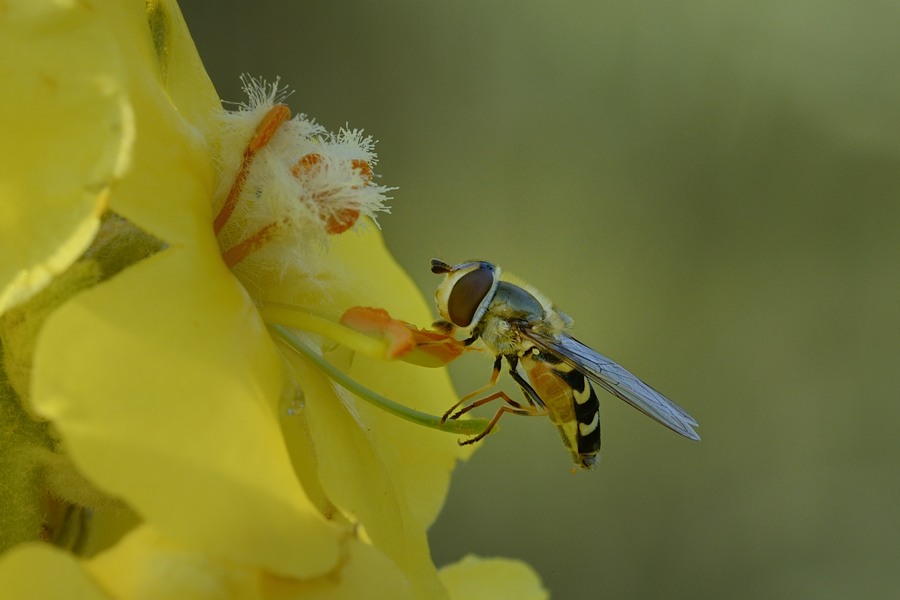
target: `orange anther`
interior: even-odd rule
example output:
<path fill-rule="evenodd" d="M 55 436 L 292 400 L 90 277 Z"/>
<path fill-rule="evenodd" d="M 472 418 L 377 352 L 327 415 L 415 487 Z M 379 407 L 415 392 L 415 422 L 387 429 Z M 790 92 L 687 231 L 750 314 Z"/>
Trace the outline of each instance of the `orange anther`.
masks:
<path fill-rule="evenodd" d="M 292 175 L 299 178 L 303 172 L 309 171 L 313 166 L 318 165 L 321 161 L 321 155 L 317 153 L 311 153 L 303 156 L 298 161 L 291 169 Z"/>
<path fill-rule="evenodd" d="M 344 232 L 352 227 L 359 218 L 359 211 L 351 208 L 344 208 L 329 216 L 325 220 L 325 229 L 328 234 L 336 235 Z"/>
<path fill-rule="evenodd" d="M 371 335 L 381 337 L 389 343 L 387 358 L 394 359 L 413 350 L 416 345 L 413 333 L 404 322 L 391 318 L 388 312 L 384 309 L 367 307 L 352 307 L 345 312 L 340 319 L 340 323 L 355 330 Z"/>
<path fill-rule="evenodd" d="M 371 167 L 367 161 L 356 159 L 351 161 L 352 167 L 358 171 L 362 177 L 369 181 L 372 179 L 372 171 Z"/>
<path fill-rule="evenodd" d="M 353 226 L 360 216 L 359 211 L 353 208 L 342 208 L 327 216 L 323 217 L 325 229 L 328 234 L 335 235 L 345 232 Z M 314 168 L 321 168 L 322 156 L 317 153 L 310 153 L 301 157 L 291 169 L 292 175 L 299 178 L 308 173 Z M 350 166 L 368 181 L 372 179 L 372 171 L 368 162 L 360 159 L 353 159 Z M 319 193 L 314 195 L 315 201 L 321 206 L 326 207 L 329 200 L 329 193 Z"/>
<path fill-rule="evenodd" d="M 438 332 L 419 329 L 409 323 L 392 318 L 383 308 L 353 307 L 346 311 L 340 320 L 341 324 L 374 337 L 380 337 L 388 342 L 389 348 L 385 358 L 392 359 L 398 358 L 416 365 L 428 367 L 438 367 L 446 365 L 460 356 L 468 348 L 463 343 L 446 334 Z"/>
<path fill-rule="evenodd" d="M 407 361 L 421 366 L 432 367 L 444 366 L 459 357 L 469 348 L 448 334 L 415 328 L 411 323 L 406 326 L 411 329 L 416 343 L 416 350 L 407 357 Z"/>

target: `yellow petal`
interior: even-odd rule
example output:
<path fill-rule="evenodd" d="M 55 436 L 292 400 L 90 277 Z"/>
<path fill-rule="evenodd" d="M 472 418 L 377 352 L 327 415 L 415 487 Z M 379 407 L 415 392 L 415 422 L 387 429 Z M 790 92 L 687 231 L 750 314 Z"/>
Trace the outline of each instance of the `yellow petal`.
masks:
<path fill-rule="evenodd" d="M 357 420 L 356 411 L 364 408 L 362 401 L 356 404 L 350 394 L 334 388 L 329 380 L 320 372 L 298 359 L 296 366 L 305 397 L 305 414 L 316 453 L 321 483 L 332 501 L 363 524 L 372 542 L 408 576 L 422 597 L 441 598 L 445 596 L 430 558 L 425 527 L 410 510 L 406 491 L 391 469 L 393 457 L 386 456 L 387 442 L 361 423 L 366 423 L 365 417 Z M 408 429 L 421 429 L 407 423 Z"/>
<path fill-rule="evenodd" d="M 220 106 L 208 78 L 203 71 L 181 16 L 173 2 L 152 2 L 148 4 L 143 0 L 102 0 L 102 13 L 116 31 L 118 46 L 129 74 L 128 88 L 135 115 L 136 136 L 132 166 L 116 188 L 110 203 L 111 208 L 156 237 L 170 244 L 191 245 L 212 240 L 210 203 L 214 187 L 215 168 L 212 158 L 212 122 Z"/>
<path fill-rule="evenodd" d="M 314 272 L 287 279 L 280 287 L 273 285 L 265 287 L 266 301 L 282 305 L 291 303 L 327 314 L 338 314 L 354 306 L 376 306 L 385 308 L 395 317 L 417 324 L 432 322 L 431 310 L 416 287 L 387 251 L 380 234 L 370 223 L 367 230 L 336 235 L 328 254 Z M 473 450 L 471 446 L 459 447 L 456 436 L 410 424 L 382 411 L 359 402 L 355 410 L 373 445 L 378 448 L 385 470 L 390 474 L 393 493 L 398 495 L 421 527 L 427 528 L 435 519 L 445 499 L 451 472 L 457 460 L 467 457 Z M 433 415 L 442 414 L 458 400 L 444 369 L 426 369 L 396 361 L 372 360 L 358 354 L 344 362 L 349 375 L 371 390 L 408 406 Z M 341 432 L 335 431 L 317 443 L 317 452 L 325 457 L 342 444 Z M 368 501 L 366 496 L 355 498 L 352 489 L 340 489 L 340 479 L 334 481 L 336 489 L 325 489 L 329 497 L 353 498 L 352 506 Z M 326 356 L 333 363 L 340 351 Z M 317 427 L 310 418 L 310 429 Z M 372 524 L 362 521 L 368 529 Z"/>
<path fill-rule="evenodd" d="M 434 520 L 444 503 L 451 473 L 456 461 L 471 455 L 472 447 L 459 447 L 456 436 L 441 432 L 411 425 L 369 406 L 359 406 L 360 413 L 384 450 L 384 459 L 399 489 L 403 491 L 411 510 L 422 525 L 427 528 Z M 372 228 L 358 235 L 344 234 L 333 245 L 329 258 L 339 265 L 338 272 L 346 273 L 340 284 L 334 286 L 335 304 L 343 308 L 358 305 L 382 306 L 393 316 L 417 324 L 427 324 L 433 320 L 432 310 L 408 275 L 396 263 L 385 246 L 380 233 Z M 442 414 L 458 399 L 445 369 L 422 368 L 396 361 L 387 363 L 356 355 L 349 373 L 355 379 L 383 395 L 421 411 L 436 415 Z"/>
<path fill-rule="evenodd" d="M 459 447 L 455 436 L 413 425 L 359 401 L 298 359 L 297 375 L 305 393 L 305 415 L 315 451 L 321 485 L 330 501 L 360 521 L 372 542 L 409 576 L 422 598 L 446 597 L 429 555 L 425 532 L 443 503 L 455 460 L 468 455 L 469 450 Z M 324 311 L 363 305 L 385 306 L 391 313 L 416 322 L 430 321 L 429 309 L 416 288 L 386 250 L 378 232 L 372 229 L 358 235 L 346 234 L 335 240 L 327 261 L 328 296 L 316 295 L 315 287 L 298 294 L 297 303 Z M 445 370 L 424 369 L 396 361 L 373 360 L 359 355 L 354 357 L 348 374 L 368 387 L 407 405 L 434 414 L 445 410 L 457 400 Z"/>
<path fill-rule="evenodd" d="M 358 540 L 353 539 L 345 541 L 341 566 L 329 575 L 306 581 L 264 576 L 261 583 L 262 597 L 268 600 L 336 600 L 359 599 L 410 600 L 417 597 L 409 582 L 400 570 L 373 547 Z"/>
<path fill-rule="evenodd" d="M 305 579 L 282 577 L 256 569 L 244 567 L 195 552 L 179 546 L 149 527 L 141 527 L 124 538 L 119 544 L 88 562 L 87 569 L 115 598 L 155 598 L 195 600 L 208 600 L 230 598 L 280 600 L 339 600 L 349 598 L 381 598 L 393 600 L 410 600 L 414 597 L 409 583 L 398 569 L 375 549 L 355 539 L 344 536 L 341 562 L 331 571 L 321 576 Z"/>
<path fill-rule="evenodd" d="M 3 592 L 3 597 L 18 600 L 42 600 L 60 598 L 71 600 L 109 600 L 109 596 L 100 586 L 96 584 L 72 555 L 45 544 L 34 543 L 20 546 L 0 556 L 0 588 Z"/>
<path fill-rule="evenodd" d="M 428 528 L 437 516 L 445 500 L 450 477 L 457 461 L 468 456 L 472 450 L 458 445 L 459 436 L 414 425 L 386 413 L 366 403 L 358 402 L 357 411 L 382 453 L 382 457 L 397 489 L 405 498 L 412 513 L 422 527 Z M 402 404 L 436 415 L 441 414 L 457 400 L 444 370 L 428 369 L 396 361 L 387 366 L 384 362 L 357 355 L 349 371 L 350 376 L 369 388 Z M 443 399 L 436 407 L 434 398 Z"/>
<path fill-rule="evenodd" d="M 36 293 L 54 276 L 70 265 L 88 246 L 98 226 L 100 214 L 106 206 L 111 186 L 123 173 L 129 163 L 134 131 L 133 116 L 126 88 L 126 68 L 109 27 L 87 2 L 56 2 L 49 0 L 17 0 L 5 3 L 0 15 L 0 70 L 3 74 L 4 96 L 0 114 L 0 129 L 3 133 L 0 157 L 4 175 L 0 181 L 0 237 L 3 241 L 3 252 L 0 258 L 0 312 Z"/>
<path fill-rule="evenodd" d="M 231 563 L 203 553 L 187 549 L 167 539 L 150 527 L 142 526 L 130 533 L 115 546 L 87 562 L 86 568 L 110 593 L 113 598 L 122 599 L 158 598 L 168 600 L 210 600 L 238 598 L 245 599 L 259 598 L 256 569 Z"/>
<path fill-rule="evenodd" d="M 418 325 L 426 325 L 434 320 L 432 304 L 424 299 L 421 292 L 409 276 L 397 263 L 385 245 L 381 233 L 373 226 L 368 226 L 365 230 L 334 237 L 328 257 L 338 275 L 335 284 L 335 292 L 340 294 L 340 301 L 348 303 L 348 307 L 362 305 L 377 306 L 385 309 L 393 316 Z M 358 301 L 354 304 L 348 302 L 354 298 Z"/>
<path fill-rule="evenodd" d="M 442 568 L 440 572 L 441 581 L 445 584 L 453 600 L 545 600 L 549 598 L 549 593 L 542 585 L 540 579 L 528 565 L 517 560 L 498 558 L 480 558 L 469 555 L 458 562 Z"/>
<path fill-rule="evenodd" d="M 185 118 L 209 136 L 219 123 L 218 115 L 222 110 L 218 96 L 198 54 L 176 0 L 145 0 L 146 20 L 152 37 L 160 79 L 172 103 Z"/>
<path fill-rule="evenodd" d="M 38 342 L 34 364 L 33 405 L 61 431 L 71 457 L 82 472 L 100 486 L 121 497 L 166 535 L 181 543 L 238 562 L 261 565 L 281 574 L 304 576 L 330 569 L 338 558 L 331 530 L 310 504 L 296 481 L 279 429 L 276 406 L 282 384 L 280 359 L 246 294 L 222 264 L 218 255 L 173 247 L 123 271 L 113 279 L 75 297 L 49 318 Z"/>

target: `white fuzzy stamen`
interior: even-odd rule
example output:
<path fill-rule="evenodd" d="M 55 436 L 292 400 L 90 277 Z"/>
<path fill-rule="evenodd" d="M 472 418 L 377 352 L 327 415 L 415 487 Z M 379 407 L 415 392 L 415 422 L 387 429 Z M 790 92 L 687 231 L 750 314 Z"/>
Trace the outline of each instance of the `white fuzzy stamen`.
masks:
<path fill-rule="evenodd" d="M 373 148 L 375 141 L 360 130 L 344 128 L 332 134 L 302 113 L 280 125 L 271 138 L 252 159 L 237 204 L 217 236 L 223 253 L 266 229 L 265 243 L 240 262 L 252 264 L 254 269 L 273 268 L 283 273 L 303 262 L 313 249 L 327 246 L 329 234 L 339 233 L 355 225 L 362 216 L 375 220 L 376 213 L 386 212 L 389 188 L 374 183 L 372 169 L 377 161 Z M 220 183 L 214 208 L 218 210 L 224 203 L 245 158 L 245 151 L 257 128 L 271 109 L 289 96 L 290 92 L 276 79 L 273 83 L 243 75 L 242 81 L 248 100 L 223 114 L 218 165 Z"/>

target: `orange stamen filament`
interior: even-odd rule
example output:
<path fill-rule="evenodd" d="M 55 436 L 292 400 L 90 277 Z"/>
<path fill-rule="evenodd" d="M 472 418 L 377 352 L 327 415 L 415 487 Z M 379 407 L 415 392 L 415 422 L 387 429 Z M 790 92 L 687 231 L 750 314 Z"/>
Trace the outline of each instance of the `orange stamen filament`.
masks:
<path fill-rule="evenodd" d="M 228 195 L 224 203 L 214 221 L 214 232 L 217 236 L 228 221 L 236 206 L 248 175 L 250 167 L 256 155 L 271 139 L 281 125 L 291 117 L 290 109 L 286 105 L 277 104 L 268 111 L 257 127 L 243 154 L 242 162 Z M 228 251 L 234 250 L 254 238 L 251 238 Z"/>
<path fill-rule="evenodd" d="M 265 226 L 248 238 L 223 253 L 222 257 L 226 265 L 230 268 L 237 264 L 264 245 L 272 238 L 275 233 L 277 224 L 273 222 Z"/>

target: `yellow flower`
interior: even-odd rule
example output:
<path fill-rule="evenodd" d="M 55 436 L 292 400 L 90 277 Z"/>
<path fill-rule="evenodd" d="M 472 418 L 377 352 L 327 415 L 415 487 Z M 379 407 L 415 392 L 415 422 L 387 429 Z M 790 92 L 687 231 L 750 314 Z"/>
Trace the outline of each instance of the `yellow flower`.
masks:
<path fill-rule="evenodd" d="M 266 142 L 248 158 L 247 149 L 267 114 L 278 114 L 278 88 L 248 81 L 251 100 L 236 112 L 223 111 L 174 2 L 134 0 L 13 0 L 0 15 L 0 45 L 7 100 L 0 111 L 5 171 L 0 186 L 0 230 L 5 244 L 0 266 L 0 332 L 3 366 L 0 382 L 0 496 L 2 507 L 0 590 L 11 598 L 82 594 L 86 597 L 415 598 L 464 597 L 466 586 L 479 585 L 495 598 L 514 597 L 523 581 L 537 599 L 544 594 L 532 573 L 519 563 L 465 561 L 439 574 L 431 561 L 425 532 L 441 508 L 455 462 L 466 455 L 449 435 L 396 418 L 334 384 L 319 357 L 351 380 L 428 414 L 439 414 L 456 400 L 445 372 L 354 353 L 353 332 L 341 326 L 334 344 L 317 325 L 354 306 L 377 306 L 416 324 L 431 320 L 427 305 L 387 252 L 371 220 L 388 190 L 373 183 L 371 141 L 354 130 L 331 136 L 303 116 L 276 124 Z M 272 336 L 274 322 L 307 330 Z M 309 359 L 293 351 L 291 338 L 313 353 Z M 65 551 L 37 541 L 40 537 L 68 547 Z"/>

